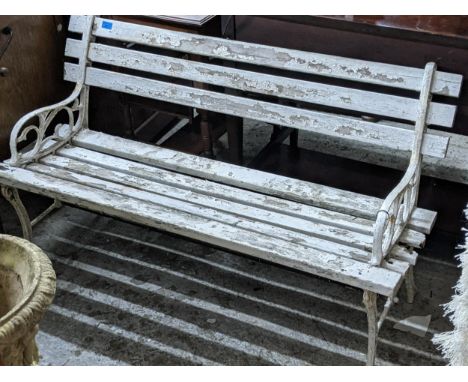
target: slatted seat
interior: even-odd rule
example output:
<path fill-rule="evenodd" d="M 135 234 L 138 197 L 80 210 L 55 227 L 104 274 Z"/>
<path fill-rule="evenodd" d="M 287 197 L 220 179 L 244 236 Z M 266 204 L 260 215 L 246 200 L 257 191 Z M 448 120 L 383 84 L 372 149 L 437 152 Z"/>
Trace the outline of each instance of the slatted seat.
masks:
<path fill-rule="evenodd" d="M 21 220 L 24 236 L 30 238 L 33 224 L 63 202 L 159 229 L 279 264 L 364 290 L 364 298 L 369 320 L 368 364 L 374 364 L 377 333 L 402 284 L 406 280 L 408 297 L 412 300 L 412 270 L 417 258 L 416 249 L 422 247 L 435 222 L 436 212 L 416 207 L 422 155 L 443 159 L 449 145 L 446 137 L 426 132 L 427 123 L 450 128 L 455 114 L 454 106 L 431 101 L 431 94 L 456 97 L 460 90 L 461 76 L 437 71 L 431 62 L 424 70 L 322 55 L 200 36 L 92 17 L 71 17 L 69 29 L 82 37 L 67 40 L 66 55 L 79 61 L 65 63 L 65 79 L 77 83 L 74 92 L 64 101 L 25 115 L 13 128 L 10 144 L 12 157 L 0 166 L 2 193 L 14 206 Z M 203 158 L 90 130 L 87 117 L 89 85 L 284 126 L 359 143 L 412 152 L 409 167 L 401 181 L 385 200 L 373 197 Z M 219 59 L 365 83 L 387 89 L 381 92 L 331 85 L 315 80 L 301 80 L 283 75 L 269 75 L 255 71 L 223 66 Z M 18 195 L 17 188 L 54 198 L 55 203 L 31 223 Z M 139 48 L 143 46 L 205 56 L 219 60 L 204 63 L 191 61 L 187 57 L 150 53 Z M 413 128 L 375 123 L 356 117 L 356 113 L 380 115 L 413 123 Z M 419 92 L 419 98 L 388 94 L 388 88 Z M 18 143 L 27 139 L 32 131 L 38 138 L 23 150 L 17 148 Z M 387 301 L 379 319 L 376 304 L 377 295 L 385 296 Z M 224 94 L 219 87 L 247 92 L 242 96 Z M 276 97 L 299 102 L 293 106 L 278 104 Z M 191 82 L 215 85 L 219 88 L 205 89 Z M 184 84 L 173 84 L 171 77 L 189 81 Z M 119 41 L 131 45 L 124 48 L 115 45 Z M 262 94 L 262 99 L 252 98 L 251 93 Z M 36 117 L 38 124 L 29 124 Z"/>

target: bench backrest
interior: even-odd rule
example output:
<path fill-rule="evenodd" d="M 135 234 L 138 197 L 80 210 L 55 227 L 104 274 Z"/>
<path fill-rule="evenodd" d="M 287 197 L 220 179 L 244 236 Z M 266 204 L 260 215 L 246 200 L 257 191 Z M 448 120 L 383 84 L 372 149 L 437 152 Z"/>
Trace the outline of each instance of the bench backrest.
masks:
<path fill-rule="evenodd" d="M 417 119 L 419 103 L 418 97 L 424 73 L 423 69 L 379 63 L 229 40 L 180 32 L 96 17 L 92 31 L 93 41 L 88 45 L 79 39 L 68 38 L 65 55 L 72 58 L 80 58 L 85 51 L 90 64 L 86 69 L 85 84 L 183 105 L 328 135 L 386 147 L 393 150 L 412 150 L 414 128 L 405 128 L 363 120 L 360 116 L 375 116 L 379 118 L 414 123 Z M 432 82 L 431 93 L 436 96 L 459 97 L 462 75 L 436 71 Z M 453 126 L 456 106 L 431 101 L 426 120 L 426 124 L 447 127 Z M 445 157 L 448 138 L 426 133 L 423 141 L 422 154 L 438 157 Z M 88 18 L 84 16 L 71 16 L 69 32 L 84 33 Z M 67 62 L 65 66 L 65 79 L 76 82 L 80 76 L 78 64 Z M 218 87 L 234 89 L 237 95 L 226 94 Z M 266 68 L 275 71 L 275 75 L 262 73 Z M 208 90 L 199 83 L 218 86 Z M 148 47 L 157 48 L 157 53 L 144 51 Z M 298 72 L 307 79 L 293 78 Z M 332 84 L 339 78 L 341 85 Z M 241 64 L 245 69 L 234 68 Z"/>

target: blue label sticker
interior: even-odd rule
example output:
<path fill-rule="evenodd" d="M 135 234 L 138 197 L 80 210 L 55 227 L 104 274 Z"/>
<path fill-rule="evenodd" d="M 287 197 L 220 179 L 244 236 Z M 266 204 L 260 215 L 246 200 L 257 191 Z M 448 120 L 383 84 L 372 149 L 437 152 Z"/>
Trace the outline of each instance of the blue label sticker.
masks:
<path fill-rule="evenodd" d="M 102 28 L 105 29 L 111 30 L 113 26 L 112 22 L 106 21 L 102 21 Z"/>

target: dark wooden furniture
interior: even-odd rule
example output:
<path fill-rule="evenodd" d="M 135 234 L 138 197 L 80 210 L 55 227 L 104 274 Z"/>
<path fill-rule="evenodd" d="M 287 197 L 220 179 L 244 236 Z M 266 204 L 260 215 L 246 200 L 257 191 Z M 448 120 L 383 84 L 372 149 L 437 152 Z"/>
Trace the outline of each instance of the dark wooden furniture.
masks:
<path fill-rule="evenodd" d="M 441 70 L 463 74 L 464 80 L 460 99 L 452 101 L 459 107 L 454 127 L 451 132 L 468 136 L 468 65 L 468 29 L 467 16 L 236 16 L 236 35 L 238 40 L 334 55 L 350 57 L 366 60 L 416 67 L 423 67 L 426 61 L 435 61 Z M 262 151 L 262 157 L 256 158 L 253 164 L 259 164 L 271 149 L 288 137 L 287 131 L 282 131 L 280 135 L 274 134 L 271 144 Z M 237 132 L 233 131 L 231 140 L 241 141 L 241 128 Z M 242 150 L 242 143 L 231 150 Z M 231 152 L 231 157 L 239 155 Z"/>
<path fill-rule="evenodd" d="M 65 38 L 62 16 L 0 16 L 0 159 L 6 159 L 9 155 L 8 141 L 13 124 L 29 110 L 51 103 L 62 98 L 67 93 L 69 85 L 65 86 L 63 79 L 63 53 Z"/>

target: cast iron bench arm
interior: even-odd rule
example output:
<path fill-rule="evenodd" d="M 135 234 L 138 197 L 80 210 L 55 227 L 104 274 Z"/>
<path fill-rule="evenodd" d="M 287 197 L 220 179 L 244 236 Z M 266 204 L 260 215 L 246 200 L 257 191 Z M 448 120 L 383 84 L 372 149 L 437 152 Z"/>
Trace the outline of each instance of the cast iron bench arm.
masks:
<path fill-rule="evenodd" d="M 420 94 L 418 116 L 415 126 L 415 131 L 412 152 L 409 165 L 403 177 L 397 186 L 391 191 L 382 204 L 377 214 L 374 230 L 373 248 L 372 252 L 371 261 L 372 265 L 380 265 L 398 241 L 400 236 L 409 220 L 414 209 L 417 204 L 421 170 L 422 158 L 421 149 L 423 142 L 423 138 L 426 127 L 426 119 L 431 98 L 431 87 L 434 74 L 436 70 L 436 64 L 431 62 L 426 65 Z"/>
<path fill-rule="evenodd" d="M 79 78 L 73 91 L 67 98 L 57 103 L 37 109 L 23 116 L 14 126 L 11 133 L 9 141 L 11 156 L 7 163 L 14 166 L 20 166 L 36 160 L 55 151 L 70 141 L 83 126 L 87 125 L 87 117 L 88 87 L 84 84 L 86 71 L 88 49 L 83 49 L 83 53 L 79 59 Z M 91 32 L 94 20 L 94 16 L 87 16 L 87 27 L 82 36 L 82 43 L 88 47 L 91 40 Z M 27 151 L 18 150 L 18 144 L 26 140 L 31 131 L 35 135 L 34 140 L 31 145 L 31 148 Z M 65 113 L 67 123 L 59 124 L 54 123 L 57 116 Z M 53 129 L 52 134 L 48 134 L 51 128 Z"/>

